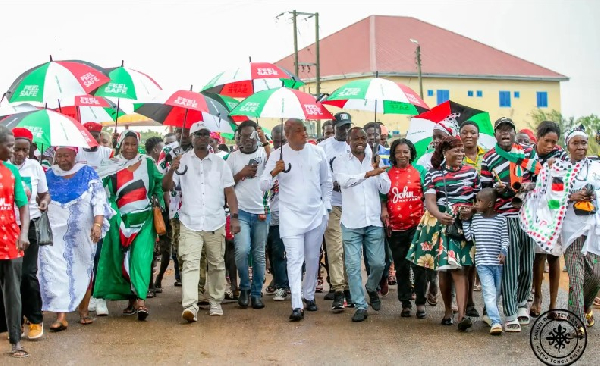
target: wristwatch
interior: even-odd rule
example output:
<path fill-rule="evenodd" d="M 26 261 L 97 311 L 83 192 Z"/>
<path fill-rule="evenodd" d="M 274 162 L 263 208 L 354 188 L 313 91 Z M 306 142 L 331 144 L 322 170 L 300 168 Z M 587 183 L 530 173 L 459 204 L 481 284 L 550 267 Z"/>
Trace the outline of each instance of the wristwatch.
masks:
<path fill-rule="evenodd" d="M 238 214 L 237 213 L 233 213 L 232 215 L 231 213 L 231 218 L 238 219 Z"/>

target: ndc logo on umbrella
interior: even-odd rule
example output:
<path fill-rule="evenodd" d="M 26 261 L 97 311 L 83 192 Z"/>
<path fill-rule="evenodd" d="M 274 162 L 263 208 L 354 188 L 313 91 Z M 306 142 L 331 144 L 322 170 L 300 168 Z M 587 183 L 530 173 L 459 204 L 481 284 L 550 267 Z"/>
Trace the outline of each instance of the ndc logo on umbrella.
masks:
<path fill-rule="evenodd" d="M 89 72 L 80 77 L 80 79 L 86 88 L 91 86 L 100 81 L 93 73 Z"/>
<path fill-rule="evenodd" d="M 585 325 L 581 319 L 573 313 L 567 310 L 561 309 L 556 309 L 541 314 L 531 327 L 530 336 L 530 346 L 537 358 L 543 363 L 547 365 L 570 365 L 578 361 L 585 351 L 587 344 L 587 333 Z"/>

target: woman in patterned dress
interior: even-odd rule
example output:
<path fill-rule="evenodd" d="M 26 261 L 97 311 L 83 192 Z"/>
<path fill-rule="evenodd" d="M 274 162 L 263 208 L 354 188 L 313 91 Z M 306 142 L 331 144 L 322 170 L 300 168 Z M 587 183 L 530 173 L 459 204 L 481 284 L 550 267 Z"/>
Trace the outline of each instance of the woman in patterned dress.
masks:
<path fill-rule="evenodd" d="M 107 174 L 104 179 L 104 185 L 109 195 L 108 199 L 111 206 L 117 213 L 110 221 L 110 229 L 104 241 L 101 255 L 98 265 L 98 273 L 94 290 L 95 297 L 110 300 L 129 300 L 128 307 L 122 312 L 126 315 L 136 315 L 141 322 L 149 316 L 145 301 L 150 283 L 151 269 L 156 232 L 154 227 L 152 203 L 155 198 L 163 205 L 162 177 L 151 157 L 138 153 L 140 138 L 138 133 L 131 131 L 124 131 L 120 136 L 118 142 L 119 155 L 114 173 Z"/>
<path fill-rule="evenodd" d="M 432 157 L 432 168 L 427 174 L 425 181 L 425 201 L 427 210 L 418 227 L 407 256 L 408 260 L 418 266 L 439 271 L 439 284 L 445 306 L 445 314 L 441 325 L 452 325 L 452 284 L 454 283 L 458 308 L 458 324 L 459 330 L 465 330 L 471 327 L 472 323 L 469 317 L 465 317 L 465 310 L 467 299 L 467 282 L 464 267 L 474 265 L 474 244 L 463 239 L 459 240 L 446 236 L 446 226 L 452 225 L 460 210 L 464 207 L 468 208 L 472 206 L 476 194 L 480 189 L 479 177 L 475 168 L 463 163 L 464 153 L 464 147 L 459 137 L 446 137 L 438 145 Z"/>

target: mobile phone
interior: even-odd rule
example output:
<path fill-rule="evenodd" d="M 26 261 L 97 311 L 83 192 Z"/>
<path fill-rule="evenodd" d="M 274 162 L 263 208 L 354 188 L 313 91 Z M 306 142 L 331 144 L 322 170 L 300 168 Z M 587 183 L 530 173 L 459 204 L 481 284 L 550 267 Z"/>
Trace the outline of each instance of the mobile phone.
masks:
<path fill-rule="evenodd" d="M 249 160 L 248 165 L 252 165 L 256 166 L 259 165 L 259 161 L 257 159 L 253 158 L 254 159 L 250 159 L 250 162 Z"/>

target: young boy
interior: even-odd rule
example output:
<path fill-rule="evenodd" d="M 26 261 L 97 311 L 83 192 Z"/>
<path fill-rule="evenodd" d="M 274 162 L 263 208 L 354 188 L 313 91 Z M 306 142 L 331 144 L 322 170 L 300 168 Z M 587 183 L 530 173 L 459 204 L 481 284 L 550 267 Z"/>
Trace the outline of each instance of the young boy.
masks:
<path fill-rule="evenodd" d="M 501 335 L 503 331 L 497 303 L 499 298 L 501 289 L 502 271 L 509 244 L 507 222 L 505 217 L 495 213 L 494 206 L 496 199 L 496 191 L 492 188 L 484 188 L 477 195 L 474 208 L 476 212 L 470 220 L 468 218 L 473 212 L 464 212 L 463 229 L 467 240 L 474 240 L 476 249 L 475 262 L 482 288 L 482 292 L 487 314 L 491 321 L 490 335 Z"/>

